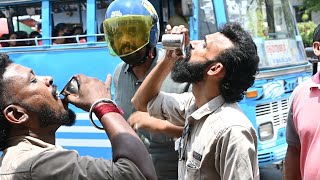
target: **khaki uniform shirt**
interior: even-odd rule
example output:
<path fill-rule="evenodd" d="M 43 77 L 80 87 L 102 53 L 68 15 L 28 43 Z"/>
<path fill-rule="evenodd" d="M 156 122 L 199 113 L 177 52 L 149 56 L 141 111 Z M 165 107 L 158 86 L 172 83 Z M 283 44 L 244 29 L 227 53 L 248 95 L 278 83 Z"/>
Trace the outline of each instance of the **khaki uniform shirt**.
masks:
<path fill-rule="evenodd" d="M 207 180 L 216 180 L 221 179 L 240 180 L 259 179 L 258 161 L 257 154 L 257 137 L 254 129 L 251 123 L 240 109 L 236 103 L 226 103 L 223 98 L 219 96 L 213 99 L 199 108 L 196 108 L 193 93 L 175 94 L 171 94 L 160 92 L 156 98 L 148 104 L 148 112 L 153 116 L 160 118 L 178 122 L 185 121 L 185 129 L 181 138 L 176 145 L 179 152 L 179 169 L 178 174 L 180 180 L 192 180 L 196 179 Z"/>
<path fill-rule="evenodd" d="M 62 147 L 46 143 L 38 139 L 28 136 L 21 136 L 9 139 L 9 148 L 5 149 L 0 161 L 1 165 L 0 170 L 0 180 L 66 180 L 95 179 L 99 180 L 106 179 L 117 179 L 125 180 L 130 179 L 134 180 L 139 179 L 145 179 L 144 177 L 134 163 L 127 159 L 120 158 L 115 162 L 109 161 L 102 159 L 96 159 L 88 156 L 82 157 L 75 151 L 61 149 Z"/>

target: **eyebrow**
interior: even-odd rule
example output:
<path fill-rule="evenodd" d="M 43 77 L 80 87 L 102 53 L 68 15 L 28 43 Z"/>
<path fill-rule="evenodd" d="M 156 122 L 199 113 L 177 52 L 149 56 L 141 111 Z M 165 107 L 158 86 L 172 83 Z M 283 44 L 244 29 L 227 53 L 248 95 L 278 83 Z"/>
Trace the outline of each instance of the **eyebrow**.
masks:
<path fill-rule="evenodd" d="M 34 71 L 31 69 L 30 68 L 28 75 L 28 79 L 31 79 L 31 76 L 34 75 L 35 77 Z"/>
<path fill-rule="evenodd" d="M 207 45 L 207 39 L 205 35 L 204 40 L 206 47 Z"/>

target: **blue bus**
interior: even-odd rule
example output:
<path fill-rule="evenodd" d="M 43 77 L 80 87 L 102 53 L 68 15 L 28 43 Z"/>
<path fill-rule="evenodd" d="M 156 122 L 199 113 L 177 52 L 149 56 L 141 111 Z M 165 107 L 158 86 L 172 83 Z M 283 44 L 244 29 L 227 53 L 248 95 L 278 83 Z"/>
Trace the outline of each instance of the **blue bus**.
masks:
<path fill-rule="evenodd" d="M 288 101 L 290 94 L 297 85 L 311 76 L 312 72 L 312 66 L 307 60 L 301 37 L 298 31 L 289 0 L 182 0 L 183 12 L 189 23 L 190 36 L 192 40 L 203 39 L 206 34 L 217 32 L 218 27 L 228 22 L 239 22 L 252 36 L 257 46 L 260 59 L 260 71 L 253 86 L 247 91 L 245 97 L 239 104 L 249 118 L 256 129 L 258 137 L 258 155 L 260 166 L 282 162 L 285 155 L 287 146 L 285 138 L 286 120 L 289 108 Z M 27 19 L 41 25 L 41 29 L 36 29 L 42 35 L 32 38 L 11 40 L 1 39 L 0 43 L 18 42 L 22 41 L 29 42 L 28 46 L 1 47 L 0 52 L 6 52 L 17 63 L 33 68 L 38 75 L 52 75 L 56 84 L 61 88 L 72 75 L 81 73 L 104 80 L 107 73 L 112 74 L 116 66 L 122 60 L 110 55 L 107 45 L 103 40 L 104 36 L 100 29 L 107 8 L 112 0 L 6 0 L 0 2 L 0 17 L 6 19 L 8 32 L 21 31 L 23 22 Z M 76 108 L 72 107 L 77 114 L 77 120 L 74 127 L 60 127 L 57 133 L 57 144 L 69 149 L 75 149 L 82 155 L 89 155 L 97 157 L 111 158 L 111 145 L 105 133 L 94 128 L 90 123 L 87 113 Z M 170 17 L 174 14 L 173 0 L 150 0 L 159 15 L 161 35 Z M 84 33 L 78 34 L 64 34 L 64 36 L 56 36 L 53 30 L 57 25 L 62 23 L 66 24 L 71 27 L 78 26 L 82 27 Z M 66 43 L 56 43 L 58 39 L 71 40 Z"/>

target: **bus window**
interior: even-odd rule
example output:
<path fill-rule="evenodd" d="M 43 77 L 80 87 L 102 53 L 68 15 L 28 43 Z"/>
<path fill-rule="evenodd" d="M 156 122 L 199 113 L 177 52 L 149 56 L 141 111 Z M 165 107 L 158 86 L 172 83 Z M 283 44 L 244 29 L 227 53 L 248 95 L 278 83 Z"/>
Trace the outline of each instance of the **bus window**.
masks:
<path fill-rule="evenodd" d="M 297 33 L 288 2 L 289 1 L 283 0 L 242 0 L 240 1 L 228 0 L 226 1 L 228 17 L 230 22 L 240 22 L 245 29 L 248 30 L 256 42 L 260 59 L 260 68 L 272 68 L 293 65 L 302 63 L 306 63 L 302 42 Z"/>
<path fill-rule="evenodd" d="M 9 39 L 9 31 L 8 27 L 7 20 L 6 18 L 0 18 L 0 41 L 4 41 Z M 8 42 L 0 42 L 0 47 L 6 47 L 10 46 L 8 44 Z"/>
<path fill-rule="evenodd" d="M 199 33 L 199 39 L 203 39 L 205 36 L 206 35 L 211 34 L 217 31 L 217 27 L 216 23 L 215 14 L 212 2 L 212 0 L 201 0 L 203 1 L 199 1 L 199 29 L 198 27 Z"/>
<path fill-rule="evenodd" d="M 106 0 L 104 1 L 97 1 L 96 4 L 96 13 L 97 27 L 96 34 L 98 34 L 97 37 L 97 41 L 100 42 L 105 42 L 105 38 L 103 30 L 103 22 L 105 19 L 105 15 L 107 8 L 112 1 L 113 0 Z"/>
<path fill-rule="evenodd" d="M 30 34 L 33 35 L 36 33 L 40 34 L 40 29 L 37 28 L 41 22 L 40 18 L 41 10 L 41 3 L 37 3 L 31 3 L 19 6 L 15 5 L 10 5 L 2 7 L 1 6 L 0 10 L 4 16 L 5 13 L 6 18 L 2 18 L 1 25 L 6 31 L 5 35 L 1 37 L 1 43 L 2 47 L 11 47 L 22 46 L 35 45 L 34 39 L 35 35 L 31 38 L 33 39 L 29 39 Z"/>
<path fill-rule="evenodd" d="M 0 36 L 2 36 L 4 34 L 9 34 L 9 31 L 7 23 L 7 19 L 5 18 L 0 18 Z"/>
<path fill-rule="evenodd" d="M 53 1 L 52 4 L 52 28 L 53 26 L 52 33 L 52 38 L 53 36 L 52 44 L 56 45 L 60 44 L 79 43 L 80 39 L 81 41 L 81 42 L 85 42 L 85 37 L 81 37 L 79 40 L 74 37 L 67 37 L 70 36 L 83 36 L 85 31 L 85 25 L 86 25 L 84 21 L 86 15 L 85 6 L 85 1 L 81 0 L 82 1 Z"/>

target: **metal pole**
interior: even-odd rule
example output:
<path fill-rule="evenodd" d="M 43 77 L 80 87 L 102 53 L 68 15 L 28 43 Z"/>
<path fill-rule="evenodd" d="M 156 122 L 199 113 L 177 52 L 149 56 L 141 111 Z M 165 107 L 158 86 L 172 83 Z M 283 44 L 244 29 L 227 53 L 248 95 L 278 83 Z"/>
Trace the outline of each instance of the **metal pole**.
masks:
<path fill-rule="evenodd" d="M 313 75 L 317 73 L 318 63 L 319 62 L 315 62 L 314 64 L 313 62 Z"/>
<path fill-rule="evenodd" d="M 87 42 L 96 42 L 97 38 L 95 35 L 97 30 L 96 19 L 96 0 L 87 0 L 87 16 L 86 14 L 87 19 L 86 20 L 87 24 L 86 26 L 88 38 L 87 36 Z"/>
<path fill-rule="evenodd" d="M 82 14 L 82 10 L 81 6 L 82 8 L 80 0 L 78 0 L 79 16 L 80 18 L 80 24 L 83 29 L 83 22 Z"/>
<path fill-rule="evenodd" d="M 17 19 L 16 18 L 17 31 L 20 31 L 19 18 L 18 14 L 16 17 Z"/>
<path fill-rule="evenodd" d="M 44 45 L 51 45 L 52 41 L 51 36 L 52 36 L 52 32 L 51 9 L 51 5 L 50 0 L 43 0 L 42 3 L 42 37 L 43 38 L 42 43 Z"/>

